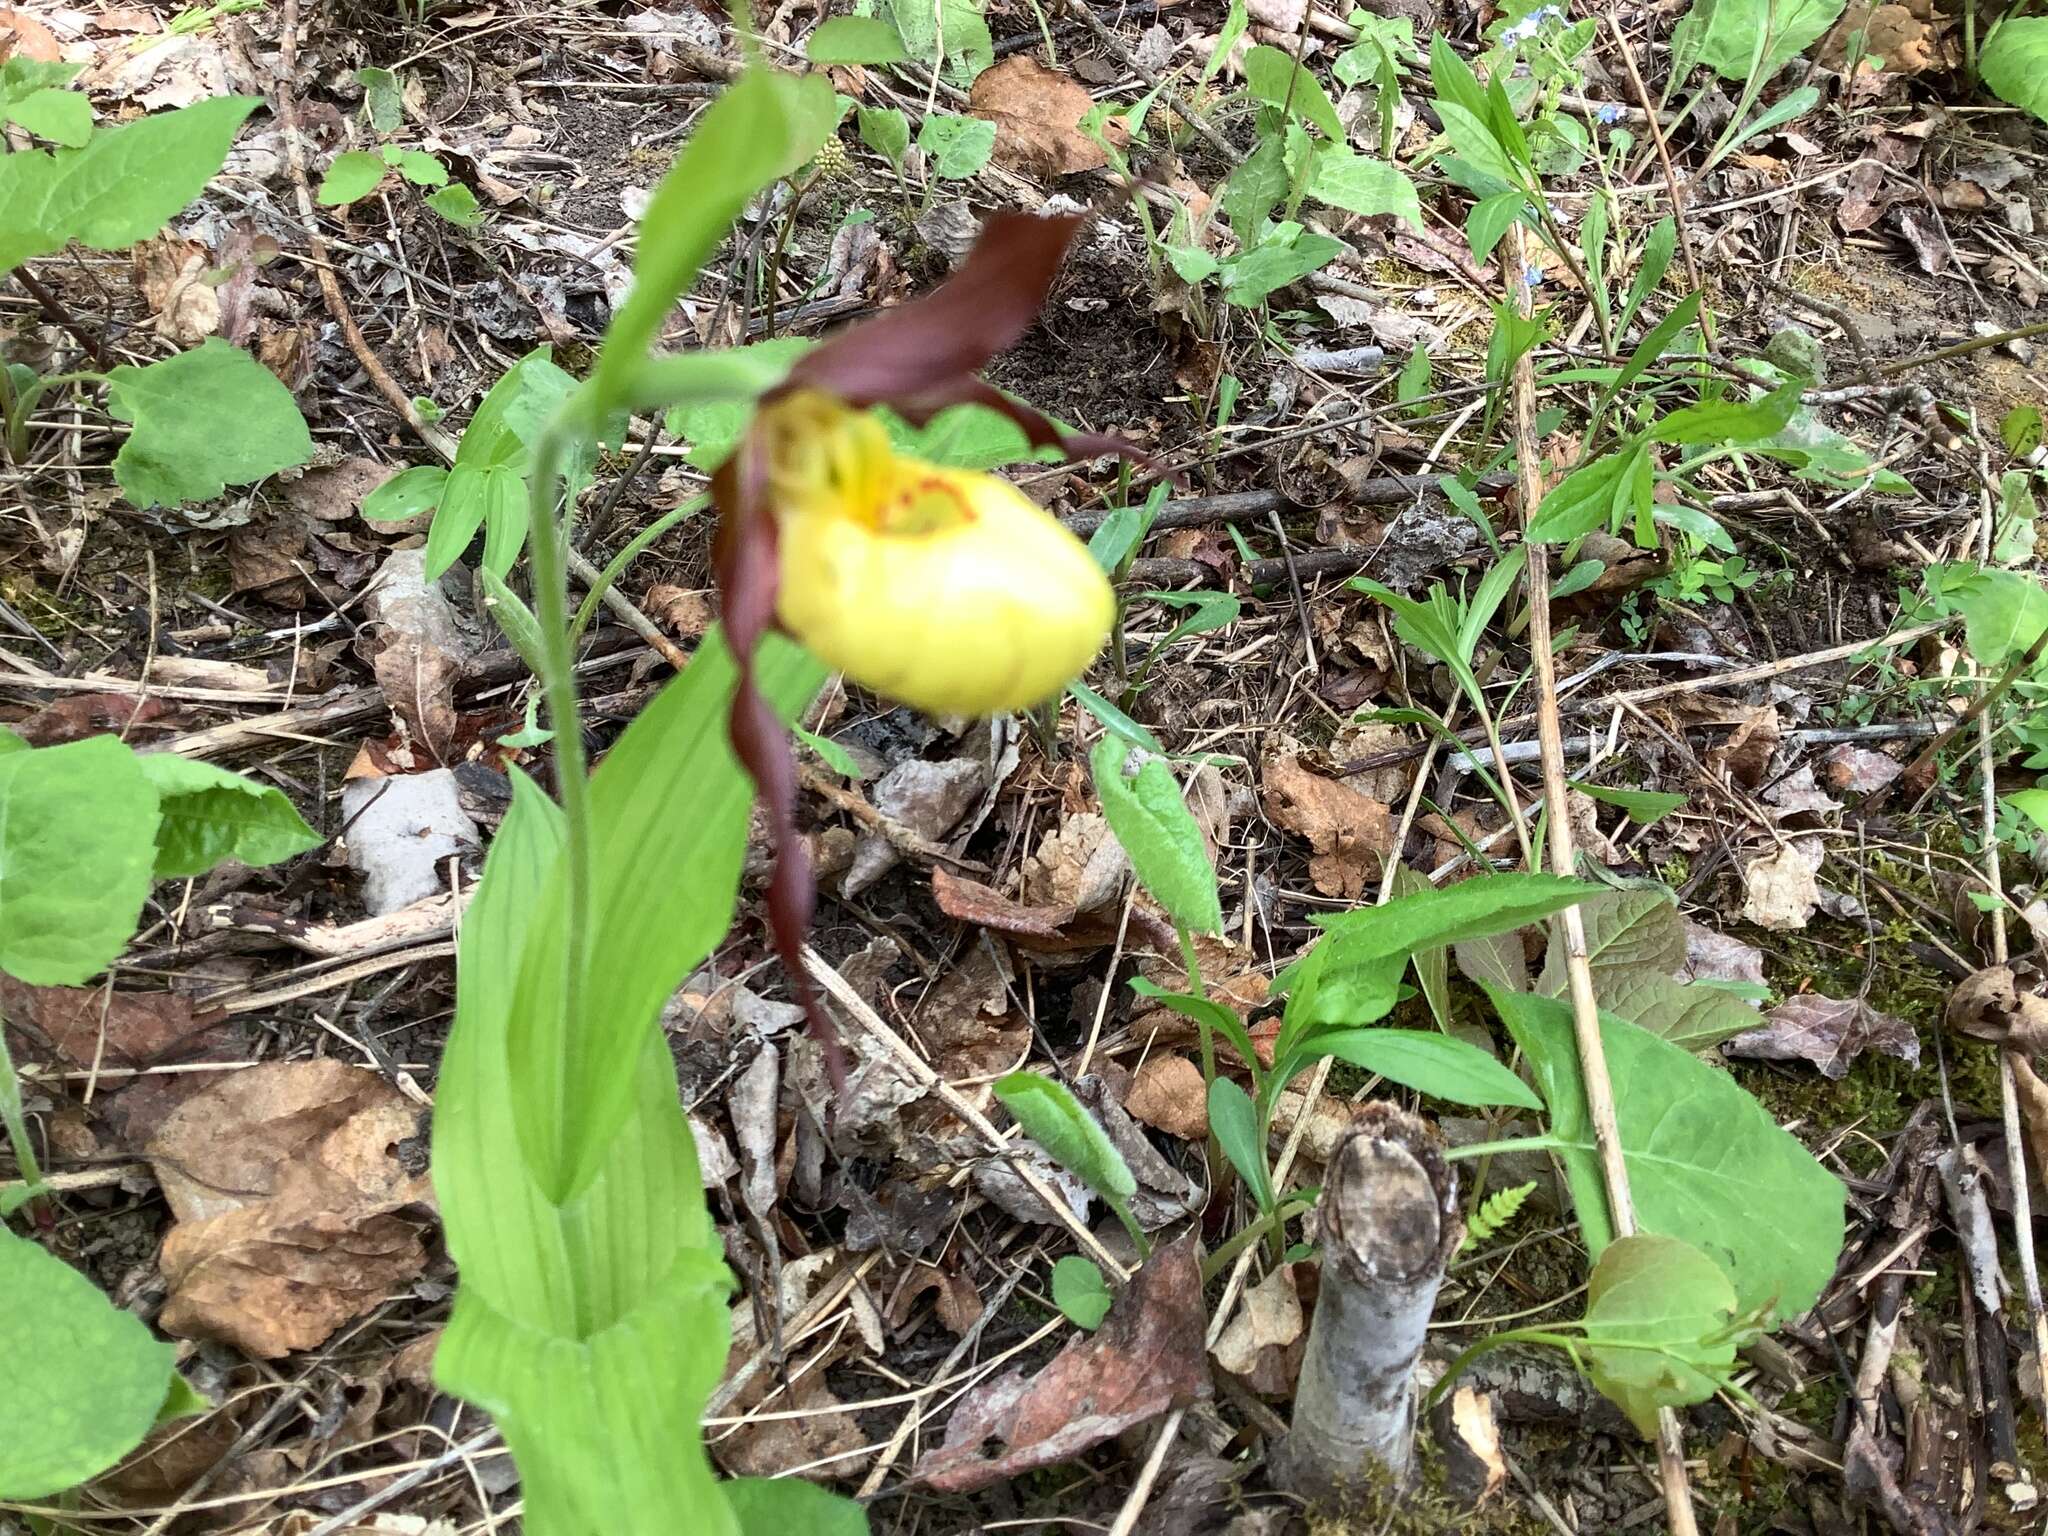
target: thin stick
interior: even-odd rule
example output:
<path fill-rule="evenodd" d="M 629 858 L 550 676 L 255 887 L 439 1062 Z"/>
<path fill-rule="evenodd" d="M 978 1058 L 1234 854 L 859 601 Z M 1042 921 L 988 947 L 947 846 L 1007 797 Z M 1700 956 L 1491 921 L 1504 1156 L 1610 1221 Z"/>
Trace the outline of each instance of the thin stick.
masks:
<path fill-rule="evenodd" d="M 1632 1235 L 1637 1225 L 1623 1156 L 1581 911 L 1575 904 L 1559 914 L 1580 1068 L 1615 1235 Z M 1549 604 L 1550 590 L 1547 546 L 1531 543 L 1524 575 L 1547 818 L 1546 823 L 1553 873 L 1568 876 L 1576 869 L 1576 850 L 1567 805 L 1562 725 L 1557 706 Z M 1544 490 L 1534 423 L 1536 411 L 1533 369 L 1526 353 L 1514 366 L 1512 400 L 1524 526 L 1536 514 Z M 1677 1417 L 1668 1407 L 1659 1412 L 1658 1457 L 1672 1536 L 1697 1536 Z M 1515 274 L 1527 269 L 1526 245 L 1520 224 L 1511 227 Z M 1532 311 L 1527 283 L 1511 279 L 1511 294 L 1522 315 Z"/>
<path fill-rule="evenodd" d="M 1688 234 L 1684 192 L 1675 170 L 1662 124 L 1639 73 L 1633 49 L 1617 20 L 1610 14 L 1606 19 L 1619 50 L 1632 88 L 1645 115 L 1649 132 L 1662 167 L 1671 203 L 1678 244 L 1692 290 L 1704 291 Z"/>

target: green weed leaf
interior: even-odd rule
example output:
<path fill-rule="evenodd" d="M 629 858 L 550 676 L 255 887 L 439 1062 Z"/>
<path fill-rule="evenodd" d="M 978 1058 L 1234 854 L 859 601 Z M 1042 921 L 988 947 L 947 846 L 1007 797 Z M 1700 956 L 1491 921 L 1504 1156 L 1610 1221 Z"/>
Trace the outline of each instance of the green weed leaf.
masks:
<path fill-rule="evenodd" d="M 1928 566 L 1924 579 L 1942 612 L 1960 612 L 1964 619 L 1966 644 L 1980 665 L 1993 672 L 2001 671 L 2025 653 L 2048 625 L 2048 591 L 2035 578 L 2014 571 L 1981 569 L 1966 565 Z"/>
<path fill-rule="evenodd" d="M 1696 1055 L 1758 1025 L 1757 1014 L 1734 994 L 1719 987 L 1687 983 L 1651 970 L 1616 970 L 1596 979 L 1596 994 L 1603 1010 Z"/>
<path fill-rule="evenodd" d="M 1684 923 L 1669 892 L 1660 887 L 1602 891 L 1581 903 L 1581 917 L 1596 990 L 1608 975 L 1623 972 L 1675 973 L 1685 962 L 1687 951 Z M 1552 933 L 1537 989 L 1547 996 L 1563 996 L 1567 983 L 1565 959 L 1560 935 Z"/>
<path fill-rule="evenodd" d="M 305 463 L 313 454 L 310 434 L 289 389 L 249 354 L 218 337 L 209 337 L 197 348 L 142 367 L 125 365 L 111 370 L 107 383 L 110 415 L 134 426 L 114 460 L 115 478 L 130 501 L 140 508 L 204 501 L 219 496 L 227 486 L 252 483 L 284 469 Z"/>
<path fill-rule="evenodd" d="M 1256 100 L 1287 111 L 1310 122 L 1330 143 L 1342 145 L 1346 137 L 1335 109 L 1321 84 L 1306 66 L 1298 66 L 1291 55 L 1279 48 L 1262 44 L 1246 52 L 1242 66 L 1247 92 Z"/>
<path fill-rule="evenodd" d="M 416 186 L 441 187 L 449 185 L 449 174 L 445 165 L 436 157 L 423 151 L 412 149 L 398 150 L 395 155 L 387 145 L 386 156 L 406 181 Z M 436 212 L 442 212 L 444 217 L 451 217 L 442 209 L 436 206 Z M 473 210 L 476 201 L 471 195 L 469 205 Z M 452 222 L 465 223 L 463 219 L 453 219 Z M 431 198 L 428 205 L 435 206 Z"/>
<path fill-rule="evenodd" d="M 1499 242 L 1516 221 L 1524 216 L 1528 203 L 1527 196 L 1518 190 L 1510 190 L 1481 199 L 1473 205 L 1466 222 L 1466 231 L 1473 261 L 1477 264 L 1485 264 Z"/>
<path fill-rule="evenodd" d="M 1019 1071 L 996 1081 L 992 1090 L 1026 1133 L 1059 1165 L 1112 1205 L 1127 1202 L 1136 1191 L 1136 1181 L 1121 1154 L 1092 1116 L 1063 1084 L 1039 1074 Z"/>
<path fill-rule="evenodd" d="M 0 1395 L 0 1499 L 31 1500 L 50 1496 L 105 1471 L 133 1449 L 156 1422 L 174 1377 L 172 1346 L 156 1340 L 138 1317 L 116 1307 L 85 1276 L 39 1246 L 0 1227 L 0 1357 L 9 1361 L 9 1389 Z"/>
<path fill-rule="evenodd" d="M 129 747 L 111 735 L 48 748 L 0 753 L 0 970 L 27 984 L 70 986 L 84 983 L 114 961 L 133 934 L 149 889 L 159 820 L 158 798 Z"/>
<path fill-rule="evenodd" d="M 364 90 L 366 112 L 373 128 L 380 134 L 389 134 L 399 130 L 403 121 L 403 88 L 398 76 L 390 70 L 366 66 L 356 71 L 355 78 Z"/>
<path fill-rule="evenodd" d="M 887 65 L 907 60 L 909 56 L 895 27 L 881 19 L 859 16 L 835 16 L 821 23 L 812 33 L 806 45 L 806 53 L 811 63 L 822 66 L 849 65 Z"/>
<path fill-rule="evenodd" d="M 86 145 L 92 133 L 93 122 L 90 102 L 83 92 L 63 89 L 80 71 L 81 65 L 40 62 L 15 54 L 0 62 L 0 121 L 12 122 L 33 135 L 73 149 Z"/>
<path fill-rule="evenodd" d="M 151 236 L 196 197 L 223 162 L 238 129 L 259 103 L 255 97 L 218 97 L 95 132 L 84 148 L 48 152 L 30 150 L 0 157 L 0 208 L 7 211 L 0 228 L 0 273 L 34 257 L 55 253 L 73 238 L 98 250 L 119 251 Z"/>
<path fill-rule="evenodd" d="M 328 166 L 316 194 L 316 203 L 330 207 L 347 205 L 370 195 L 384 181 L 388 168 L 382 156 L 367 151 L 349 150 L 337 154 Z"/>
<path fill-rule="evenodd" d="M 403 470 L 386 481 L 363 499 L 359 510 L 366 520 L 374 522 L 391 522 L 400 521 L 433 509 L 440 501 L 448 471 L 437 465 L 420 465 Z"/>
<path fill-rule="evenodd" d="M 1170 993 L 1143 977 L 1137 977 L 1130 984 L 1133 992 L 1163 1006 L 1227 1041 L 1256 1079 L 1261 1070 L 1260 1059 L 1247 1028 L 1235 1011 L 1211 998 L 1182 993 Z"/>
<path fill-rule="evenodd" d="M 468 187 L 460 183 L 450 183 L 425 199 L 426 205 L 444 220 L 461 228 L 475 228 L 481 225 L 483 216 L 475 195 Z"/>
<path fill-rule="evenodd" d="M 917 136 L 917 144 L 929 156 L 932 173 L 942 179 L 965 179 L 974 176 L 987 162 L 994 146 L 996 128 L 994 123 L 985 119 L 933 113 L 925 119 Z"/>
<path fill-rule="evenodd" d="M 1307 195 L 1331 206 L 1365 216 L 1395 214 L 1417 230 L 1423 227 L 1418 196 L 1414 183 L 1398 168 L 1382 160 L 1358 154 L 1339 141 L 1317 151 L 1311 166 Z"/>
<path fill-rule="evenodd" d="M 1686 445 L 1748 444 L 1768 439 L 1784 429 L 1800 406 L 1805 380 L 1793 380 L 1754 402 L 1714 401 L 1675 410 L 1658 421 L 1649 432 L 1652 441 Z"/>
<path fill-rule="evenodd" d="M 1845 0 L 1699 0 L 1673 31 L 1673 56 L 1705 65 L 1730 81 L 1768 80 L 1826 32 L 1843 10 Z"/>
<path fill-rule="evenodd" d="M 1209 1126 L 1225 1156 L 1252 1193 L 1260 1211 L 1265 1214 L 1274 1208 L 1275 1198 L 1267 1162 L 1264 1129 L 1259 1113 L 1250 1096 L 1232 1079 L 1219 1076 L 1210 1082 L 1207 1092 L 1207 1110 Z"/>
<path fill-rule="evenodd" d="M 1646 442 L 1638 441 L 1623 446 L 1573 470 L 1566 478 L 1545 494 L 1525 533 L 1529 543 L 1566 543 L 1601 527 L 1625 521 L 1639 486 L 1648 479 L 1651 469 Z"/>
<path fill-rule="evenodd" d="M 1080 1255 L 1067 1255 L 1056 1261 L 1051 1274 L 1051 1289 L 1054 1302 L 1064 1316 L 1083 1330 L 1093 1332 L 1110 1310 L 1113 1297 L 1097 1265 Z"/>
<path fill-rule="evenodd" d="M 1595 801 L 1622 809 L 1631 821 L 1642 827 L 1651 826 L 1683 807 L 1689 798 L 1684 794 L 1639 790 L 1595 785 L 1579 780 L 1568 780 L 1571 786 Z"/>
<path fill-rule="evenodd" d="M 859 107 L 856 114 L 857 131 L 864 145 L 887 160 L 892 167 L 900 168 L 909 144 L 908 122 L 904 113 L 898 109 Z"/>
<path fill-rule="evenodd" d="M 2011 16 L 1999 23 L 1982 46 L 1977 64 L 1983 83 L 2002 99 L 2048 122 L 2048 17 Z"/>
<path fill-rule="evenodd" d="M 1667 215 L 1653 226 L 1644 241 L 1643 251 L 1616 327 L 1616 334 L 1625 334 L 1650 294 L 1661 284 L 1676 251 L 1676 228 L 1674 219 Z"/>
<path fill-rule="evenodd" d="M 1215 874 L 1198 828 L 1166 763 L 1152 755 L 1134 763 L 1130 744 L 1115 735 L 1106 735 L 1091 754 L 1091 766 L 1106 820 L 1131 859 L 1139 881 L 1177 924 L 1200 933 L 1220 933 L 1222 922 Z"/>
<path fill-rule="evenodd" d="M 156 835 L 155 878 L 200 876 L 230 857 L 252 867 L 276 864 L 321 843 L 283 792 L 204 762 L 154 751 L 137 757 L 143 776 L 159 795 L 160 820 Z"/>
<path fill-rule="evenodd" d="M 719 1486 L 737 1521 L 739 1536 L 868 1536 L 870 1528 L 863 1508 L 855 1501 L 827 1491 L 799 1474 L 773 1478 L 735 1478 Z"/>
<path fill-rule="evenodd" d="M 1735 1327 L 1737 1298 L 1726 1276 L 1706 1254 L 1675 1237 L 1645 1233 L 1619 1239 L 1602 1252 L 1590 1278 L 1584 1326 L 1589 1373 L 1594 1386 L 1624 1411 L 1642 1435 L 1655 1437 L 1659 1408 L 1677 1408 L 1707 1400 L 1733 1375 L 1736 1349 L 1746 1331 Z"/>
<path fill-rule="evenodd" d="M 1683 1239 L 1706 1253 L 1729 1277 L 1742 1312 L 1774 1307 L 1778 1317 L 1796 1317 L 1811 1307 L 1832 1274 L 1844 1235 L 1844 1188 L 1731 1077 L 1675 1045 L 1604 1012 L 1600 1026 L 1613 1087 L 1621 1142 L 1641 1231 Z M 1614 1240 L 1579 1070 L 1571 1008 L 1558 1000 L 1487 987 L 1489 997 L 1534 1068 L 1589 1250 L 1597 1256 Z"/>
<path fill-rule="evenodd" d="M 1438 1032 L 1394 1029 L 1358 1029 L 1321 1032 L 1308 1036 L 1300 1050 L 1310 1058 L 1333 1056 L 1434 1098 L 1462 1105 L 1489 1107 L 1504 1105 L 1541 1111 L 1544 1102 L 1508 1068 L 1474 1044 Z"/>

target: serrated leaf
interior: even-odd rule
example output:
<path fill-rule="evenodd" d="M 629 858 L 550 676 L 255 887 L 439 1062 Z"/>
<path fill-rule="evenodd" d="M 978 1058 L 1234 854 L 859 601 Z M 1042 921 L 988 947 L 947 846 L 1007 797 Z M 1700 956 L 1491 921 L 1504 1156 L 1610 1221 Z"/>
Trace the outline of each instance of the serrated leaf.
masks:
<path fill-rule="evenodd" d="M 355 79 L 364 89 L 366 111 L 373 128 L 380 134 L 394 133 L 403 123 L 403 92 L 400 80 L 394 72 L 382 68 L 366 67 L 356 70 Z"/>
<path fill-rule="evenodd" d="M 909 129 L 906 115 L 900 109 L 859 107 L 856 114 L 857 131 L 864 145 L 896 167 L 900 167 L 909 144 Z"/>
<path fill-rule="evenodd" d="M 387 172 L 385 158 L 369 151 L 349 150 L 338 153 L 330 163 L 316 193 L 316 202 L 323 206 L 345 206 L 369 195 L 382 183 Z"/>
<path fill-rule="evenodd" d="M 219 97 L 96 132 L 83 149 L 0 155 L 0 262 L 0 273 L 34 257 L 53 253 L 74 239 L 100 250 L 122 250 L 152 235 L 195 198 L 220 167 L 242 123 L 260 102 L 254 97 Z"/>
<path fill-rule="evenodd" d="M 1688 1406 L 1711 1398 L 1733 1373 L 1740 1332 L 1735 1326 L 1736 1298 L 1727 1278 L 1709 1257 L 1676 1237 L 1639 1233 L 1613 1242 L 1600 1256 L 1589 1282 L 1584 1327 L 1590 1378 L 1597 1389 L 1620 1407 L 1644 1436 L 1656 1435 L 1659 1408 Z"/>
<path fill-rule="evenodd" d="M 1036 1073 L 1016 1072 L 996 1081 L 992 1091 L 1026 1133 L 1059 1165 L 1112 1205 L 1127 1201 L 1136 1191 L 1136 1181 L 1123 1157 L 1095 1119 L 1063 1084 Z"/>
<path fill-rule="evenodd" d="M 1140 882 L 1176 923 L 1198 933 L 1220 933 L 1222 921 L 1215 874 L 1199 830 L 1169 769 L 1162 760 L 1148 754 L 1134 764 L 1130 743 L 1107 734 L 1091 753 L 1091 765 L 1104 816 L 1129 857 Z"/>
<path fill-rule="evenodd" d="M 811 63 L 822 66 L 851 65 L 885 65 L 905 61 L 909 56 L 895 27 L 886 21 L 870 17 L 848 15 L 831 17 L 820 24 L 811 34 L 806 45 L 806 54 Z"/>
<path fill-rule="evenodd" d="M 113 962 L 132 936 L 150 885 L 159 815 L 157 796 L 128 747 L 111 735 L 53 747 L 0 753 L 0 970 L 30 985 L 79 986 Z"/>
<path fill-rule="evenodd" d="M 1682 1239 L 1705 1252 L 1731 1279 L 1741 1312 L 1774 1307 L 1778 1317 L 1796 1317 L 1810 1308 L 1832 1275 L 1844 1233 L 1844 1188 L 1731 1077 L 1667 1041 L 1603 1012 L 1600 1026 L 1639 1229 Z M 1486 989 L 1535 1070 L 1588 1249 L 1598 1256 L 1614 1239 L 1579 1069 L 1571 1008 L 1558 1000 Z"/>
<path fill-rule="evenodd" d="M 1051 1289 L 1054 1302 L 1064 1316 L 1083 1330 L 1091 1332 L 1098 1327 L 1112 1306 L 1113 1298 L 1097 1265 L 1079 1255 L 1066 1255 L 1056 1262 L 1051 1273 Z"/>
<path fill-rule="evenodd" d="M 0 1499 L 37 1501 L 104 1472 L 134 1448 L 154 1424 L 174 1376 L 172 1347 L 155 1339 L 139 1317 L 117 1308 L 85 1276 L 39 1246 L 0 1227 L 0 1357 L 10 1362 L 8 1390 L 0 1395 Z"/>
<path fill-rule="evenodd" d="M 929 158 L 932 174 L 942 179 L 964 179 L 974 176 L 987 163 L 995 142 L 996 128 L 993 122 L 977 118 L 935 113 L 925 118 L 917 134 L 917 143 Z"/>
<path fill-rule="evenodd" d="M 1717 986 L 1683 982 L 1657 972 L 1621 970 L 1596 978 L 1596 993 L 1601 1009 L 1697 1055 L 1721 1043 L 1757 1026 L 1757 1014 L 1736 995 Z"/>
<path fill-rule="evenodd" d="M 252 483 L 284 469 L 305 463 L 312 455 L 312 440 L 292 395 L 277 378 L 245 352 L 218 337 L 208 337 L 199 347 L 150 365 L 116 367 L 107 378 L 109 414 L 134 426 L 114 460 L 115 478 L 130 501 L 142 508 L 210 500 L 229 486 Z"/>
<path fill-rule="evenodd" d="M 251 866 L 272 865 L 318 845 L 321 841 L 282 792 L 209 764 L 162 751 L 137 756 L 144 777 L 158 793 L 160 817 L 156 838 L 155 877 L 160 879 L 201 875 L 229 857 Z"/>

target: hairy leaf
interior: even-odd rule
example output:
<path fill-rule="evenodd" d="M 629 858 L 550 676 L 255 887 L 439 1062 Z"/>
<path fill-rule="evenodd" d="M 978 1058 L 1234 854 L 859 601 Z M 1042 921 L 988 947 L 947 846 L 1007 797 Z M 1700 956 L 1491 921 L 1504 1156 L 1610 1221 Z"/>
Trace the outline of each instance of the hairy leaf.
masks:
<path fill-rule="evenodd" d="M 1581 913 L 1596 989 L 1610 974 L 1645 971 L 1665 975 L 1674 974 L 1686 959 L 1685 927 L 1670 893 L 1660 888 L 1604 891 L 1582 902 Z M 1568 984 L 1561 936 L 1554 932 L 1546 951 L 1545 964 L 1537 989 L 1547 996 L 1562 996 Z"/>
<path fill-rule="evenodd" d="M 1395 214 L 1417 230 L 1423 226 L 1418 196 L 1414 183 L 1399 169 L 1384 161 L 1357 154 L 1339 141 L 1317 152 L 1312 163 L 1307 195 L 1331 206 L 1365 216 Z"/>
<path fill-rule="evenodd" d="M 1198 827 L 1183 800 L 1179 787 L 1163 760 L 1146 754 L 1134 763 L 1130 744 L 1113 735 L 1104 735 L 1090 759 L 1105 818 L 1132 861 L 1138 879 L 1176 923 L 1196 932 L 1217 933 L 1222 925 L 1216 878 Z"/>
<path fill-rule="evenodd" d="M 307 461 L 313 453 L 310 434 L 289 389 L 249 354 L 218 337 L 209 337 L 197 348 L 146 366 L 121 365 L 108 374 L 109 413 L 134 427 L 114 460 L 114 476 L 131 502 L 143 508 L 203 501 L 219 496 L 228 485 L 250 483 Z"/>
<path fill-rule="evenodd" d="M 1251 1097 L 1233 1080 L 1219 1075 L 1209 1083 L 1206 1098 L 1209 1127 L 1226 1157 L 1252 1193 L 1261 1213 L 1274 1209 L 1275 1197 L 1266 1157 L 1264 1126 Z"/>
<path fill-rule="evenodd" d="M 995 1082 L 993 1092 L 1027 1134 L 1063 1168 L 1109 1202 L 1127 1201 L 1137 1190 L 1135 1179 L 1124 1159 L 1098 1123 L 1063 1084 L 1034 1072 L 1015 1072 Z"/>
<path fill-rule="evenodd" d="M 1507 1067 L 1473 1044 L 1438 1032 L 1394 1029 L 1354 1029 L 1317 1032 L 1307 1037 L 1296 1052 L 1304 1066 L 1318 1057 L 1329 1055 L 1446 1102 L 1480 1107 L 1511 1106 L 1541 1111 L 1543 1101 Z M 1275 1078 L 1293 1075 L 1276 1063 Z"/>
<path fill-rule="evenodd" d="M 1673 31 L 1673 57 L 1683 60 L 1688 71 L 1694 63 L 1704 64 L 1730 81 L 1767 80 L 1826 32 L 1844 9 L 1844 0 L 1699 0 Z"/>

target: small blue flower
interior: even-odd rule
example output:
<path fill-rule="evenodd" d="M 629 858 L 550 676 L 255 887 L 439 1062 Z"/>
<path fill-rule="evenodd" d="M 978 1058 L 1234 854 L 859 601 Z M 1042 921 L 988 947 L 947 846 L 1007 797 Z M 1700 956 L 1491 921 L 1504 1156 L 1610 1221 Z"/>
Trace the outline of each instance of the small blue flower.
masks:
<path fill-rule="evenodd" d="M 1600 106 L 1597 112 L 1597 121 L 1604 126 L 1610 126 L 1619 121 L 1623 114 L 1623 109 L 1619 104 L 1607 103 Z"/>
<path fill-rule="evenodd" d="M 1530 263 L 1524 266 L 1522 274 L 1522 281 L 1526 287 L 1533 290 L 1541 285 L 1544 279 L 1541 268 L 1536 263 Z"/>

